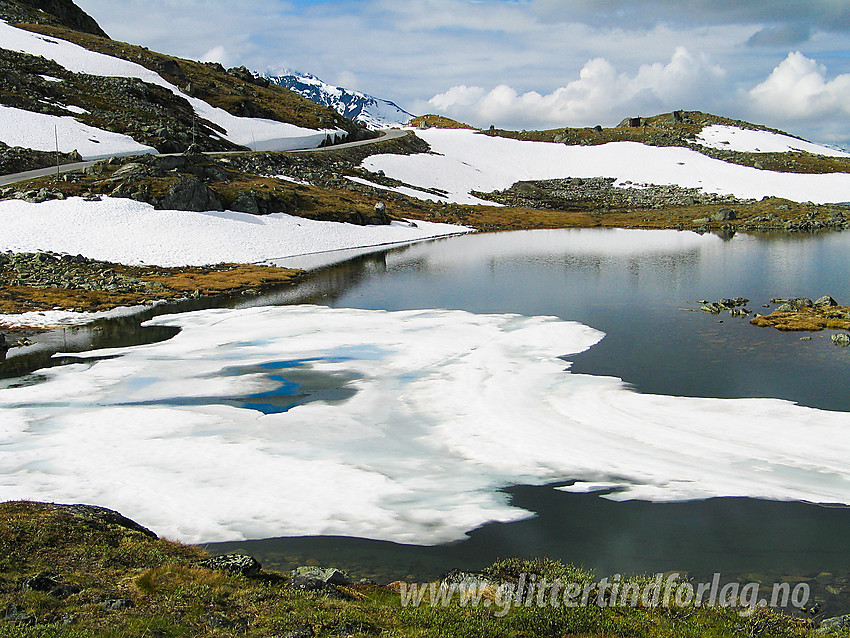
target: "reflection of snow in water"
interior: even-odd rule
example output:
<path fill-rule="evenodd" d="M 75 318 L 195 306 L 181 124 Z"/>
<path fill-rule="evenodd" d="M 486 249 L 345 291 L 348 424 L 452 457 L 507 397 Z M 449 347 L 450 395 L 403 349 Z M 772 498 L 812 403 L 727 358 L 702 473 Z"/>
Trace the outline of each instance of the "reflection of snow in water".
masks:
<path fill-rule="evenodd" d="M 0 499 L 24 498 L 95 503 L 114 508 L 168 535 L 194 541 L 314 534 L 340 534 L 432 544 L 459 538 L 467 531 L 490 520 L 514 520 L 528 514 L 507 505 L 497 486 L 574 478 L 624 487 L 608 497 L 672 500 L 728 495 L 850 503 L 850 484 L 846 472 L 848 415 L 805 408 L 771 399 L 721 400 L 642 395 L 628 390 L 618 379 L 570 374 L 557 356 L 586 350 L 603 336 L 592 328 L 554 318 L 475 314 L 442 310 L 392 312 L 298 306 L 206 311 L 160 318 L 153 323 L 182 326 L 180 335 L 163 343 L 96 353 L 122 356 L 45 371 L 46 383 L 0 390 L 4 418 L 0 424 Z M 319 393 L 290 409 L 260 410 L 244 399 L 285 394 L 283 381 L 299 386 L 288 390 Z"/>

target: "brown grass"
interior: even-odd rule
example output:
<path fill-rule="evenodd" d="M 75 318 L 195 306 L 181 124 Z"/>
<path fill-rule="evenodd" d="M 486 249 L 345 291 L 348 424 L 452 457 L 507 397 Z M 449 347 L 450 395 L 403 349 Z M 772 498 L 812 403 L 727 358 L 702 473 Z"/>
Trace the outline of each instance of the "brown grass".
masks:
<path fill-rule="evenodd" d="M 433 114 L 419 116 L 412 119 L 409 123 L 410 126 L 421 128 L 436 128 L 459 129 L 468 129 L 477 130 L 473 126 L 457 121 L 447 117 Z"/>
<path fill-rule="evenodd" d="M 850 319 L 845 318 L 850 315 L 850 307 L 836 307 L 817 309 L 808 308 L 795 312 L 776 312 L 751 319 L 750 323 L 760 327 L 773 327 L 782 331 L 818 331 L 826 329 L 841 330 L 850 330 Z"/>
<path fill-rule="evenodd" d="M 116 273 L 135 277 L 144 281 L 158 283 L 163 287 L 139 292 L 117 292 L 102 290 L 93 291 L 58 288 L 11 287 L 7 286 L 0 287 L 0 313 L 15 313 L 56 308 L 92 311 L 106 310 L 119 306 L 139 305 L 149 301 L 180 298 L 190 294 L 209 296 L 238 293 L 248 290 L 261 290 L 295 283 L 303 272 L 293 269 L 240 264 L 227 264 L 209 267 L 170 268 L 129 266 L 110 264 Z"/>

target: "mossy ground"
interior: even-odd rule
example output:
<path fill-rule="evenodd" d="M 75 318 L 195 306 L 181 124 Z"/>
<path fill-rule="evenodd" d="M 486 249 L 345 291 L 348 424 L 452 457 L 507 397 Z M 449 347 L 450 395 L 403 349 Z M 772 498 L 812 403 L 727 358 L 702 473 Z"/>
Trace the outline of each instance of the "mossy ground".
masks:
<path fill-rule="evenodd" d="M 333 636 L 522 637 L 557 636 L 659 638 L 717 638 L 752 636 L 791 638 L 810 635 L 810 622 L 763 610 L 744 616 L 737 609 L 700 607 L 671 608 L 531 607 L 516 607 L 501 618 L 492 606 L 461 606 L 458 599 L 445 606 L 402 606 L 398 588 L 361 583 L 342 588 L 351 600 L 342 600 L 289 588 L 287 575 L 268 571 L 252 579 L 198 567 L 197 561 L 205 556 L 200 549 L 160 539 L 88 517 L 64 507 L 32 502 L 0 503 L 0 612 L 14 606 L 32 617 L 28 624 L 0 620 L 0 636 L 66 637 L 195 636 Z M 592 581 L 592 574 L 548 560 L 524 561 L 510 559 L 496 563 L 488 570 L 490 576 L 511 579 L 524 572 L 576 582 Z M 62 583 L 80 586 L 83 590 L 61 598 L 21 587 L 23 578 L 47 572 Z M 131 601 L 132 606 L 110 611 L 103 602 L 118 599 Z"/>

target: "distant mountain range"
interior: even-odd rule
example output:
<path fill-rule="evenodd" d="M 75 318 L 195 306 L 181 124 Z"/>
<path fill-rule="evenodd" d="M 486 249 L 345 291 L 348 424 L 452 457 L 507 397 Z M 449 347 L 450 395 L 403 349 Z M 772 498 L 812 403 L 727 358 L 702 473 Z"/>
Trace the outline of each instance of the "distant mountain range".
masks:
<path fill-rule="evenodd" d="M 378 129 L 402 126 L 408 123 L 414 116 L 391 101 L 382 99 L 360 92 L 330 85 L 312 74 L 306 73 L 288 72 L 282 75 L 265 75 L 270 82 L 289 89 L 318 104 L 330 107 L 345 117 L 358 122 L 371 129 Z"/>

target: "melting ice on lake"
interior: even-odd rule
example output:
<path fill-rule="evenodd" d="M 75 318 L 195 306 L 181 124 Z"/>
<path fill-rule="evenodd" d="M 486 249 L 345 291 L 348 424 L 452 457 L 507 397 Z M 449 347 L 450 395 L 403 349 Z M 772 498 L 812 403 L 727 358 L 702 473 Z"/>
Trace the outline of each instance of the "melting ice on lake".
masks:
<path fill-rule="evenodd" d="M 0 386 L 0 498 L 92 503 L 114 508 L 167 536 L 198 542 L 293 535 L 346 535 L 424 544 L 451 541 L 487 521 L 515 521 L 529 513 L 509 506 L 499 487 L 511 484 L 539 484 L 570 479 L 620 486 L 608 499 L 680 500 L 720 496 L 746 496 L 850 504 L 848 414 L 812 409 L 773 399 L 700 399 L 638 394 L 616 378 L 571 374 L 562 356 L 585 351 L 604 336 L 588 326 L 555 318 L 429 310 L 395 312 L 300 306 L 201 311 L 159 318 L 150 323 L 181 326 L 181 334 L 163 343 L 91 353 L 89 362 L 41 371 L 45 381 L 26 387 Z"/>

